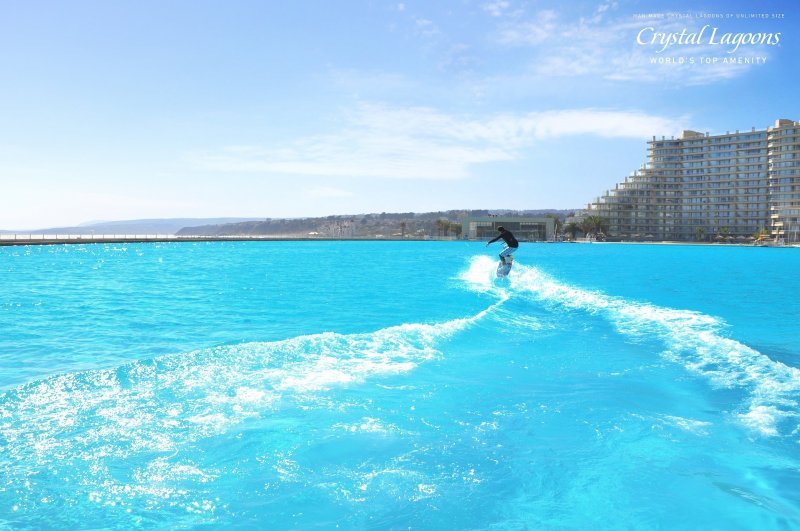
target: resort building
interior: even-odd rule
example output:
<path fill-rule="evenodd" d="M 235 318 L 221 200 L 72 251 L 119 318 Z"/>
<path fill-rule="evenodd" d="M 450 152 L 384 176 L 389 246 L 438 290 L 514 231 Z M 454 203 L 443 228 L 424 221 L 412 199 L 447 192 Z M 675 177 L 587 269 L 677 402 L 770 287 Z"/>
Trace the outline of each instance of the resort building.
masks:
<path fill-rule="evenodd" d="M 796 242 L 800 228 L 800 122 L 779 118 L 774 126 L 764 129 L 714 135 L 687 130 L 678 138 L 648 140 L 648 161 L 640 170 L 627 177 L 589 205 L 585 215 L 605 217 L 608 222 L 608 237 L 618 240 L 696 240 L 745 239 L 765 230 L 770 238 Z"/>
<path fill-rule="evenodd" d="M 473 217 L 465 218 L 462 223 L 462 238 L 473 240 L 488 240 L 498 236 L 497 226 L 502 226 L 513 233 L 518 240 L 530 242 L 541 241 L 550 241 L 554 239 L 555 219 L 548 217 L 484 216 L 486 217 Z"/>

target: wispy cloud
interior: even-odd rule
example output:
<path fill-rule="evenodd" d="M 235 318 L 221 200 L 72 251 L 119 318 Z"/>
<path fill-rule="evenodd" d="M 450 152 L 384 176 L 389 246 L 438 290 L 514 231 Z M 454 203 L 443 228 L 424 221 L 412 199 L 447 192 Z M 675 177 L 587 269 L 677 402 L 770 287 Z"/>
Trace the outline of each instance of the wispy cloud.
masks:
<path fill-rule="evenodd" d="M 502 23 L 498 33 L 498 40 L 501 44 L 514 45 L 537 45 L 551 40 L 560 29 L 558 23 L 558 16 L 556 12 L 552 10 L 544 10 L 537 12 L 531 19 L 514 19 L 505 21 Z"/>
<path fill-rule="evenodd" d="M 483 9 L 491 15 L 495 17 L 500 17 L 504 15 L 511 6 L 510 2 L 506 0 L 493 0 L 483 5 Z"/>
<path fill-rule="evenodd" d="M 657 132 L 667 134 L 674 134 L 679 132 L 689 120 L 686 116 L 676 119 L 658 116 L 638 111 L 612 111 L 593 109 L 575 109 L 530 114 L 528 120 L 531 124 L 536 137 L 540 139 L 572 135 L 586 134 L 609 138 L 648 138 Z"/>
<path fill-rule="evenodd" d="M 540 140 L 571 135 L 594 135 L 602 137 L 646 138 L 655 133 L 673 134 L 679 132 L 685 119 L 675 119 L 634 111 L 591 109 L 574 109 L 518 114 L 499 114 L 483 117 L 452 115 L 427 107 L 400 108 L 377 104 L 363 104 L 344 114 L 343 129 L 330 134 L 310 136 L 279 146 L 229 146 L 215 152 L 192 154 L 189 159 L 194 168 L 212 172 L 235 173 L 258 173 L 268 176 L 364 177 L 394 179 L 462 179 L 470 176 L 474 166 L 486 163 L 515 160 L 522 157 L 526 148 Z M 339 194 L 337 190 L 320 188 L 319 193 Z"/>
<path fill-rule="evenodd" d="M 472 42 L 471 37 L 458 31 L 453 32 L 452 18 L 442 15 L 435 10 L 428 9 L 420 10 L 419 5 L 416 10 L 404 4 L 403 9 L 398 9 L 399 16 L 396 24 L 392 24 L 392 29 L 399 27 L 404 29 L 425 60 L 437 66 L 440 71 L 463 74 L 470 74 L 480 62 L 479 53 L 476 49 L 476 43 Z M 503 9 L 501 5 L 496 9 Z"/>
<path fill-rule="evenodd" d="M 421 35 L 425 37 L 438 37 L 442 33 L 437 24 L 430 20 L 425 18 L 417 18 L 415 21 L 416 31 Z"/>
<path fill-rule="evenodd" d="M 706 23 L 699 19 L 690 19 L 665 12 L 657 19 L 636 19 L 632 13 L 619 14 L 617 1 L 598 4 L 590 16 L 570 18 L 553 10 L 545 9 L 523 17 L 499 17 L 494 34 L 495 42 L 510 47 L 528 47 L 531 52 L 530 67 L 534 75 L 544 77 L 598 76 L 610 80 L 650 83 L 677 82 L 689 85 L 707 84 L 744 75 L 764 63 L 723 63 L 721 58 L 726 55 L 720 48 L 706 43 L 689 46 L 674 46 L 657 55 L 654 48 L 636 44 L 637 33 L 648 25 L 654 25 L 660 33 L 680 32 L 685 28 L 697 31 Z M 759 47 L 756 54 L 769 60 L 775 51 L 767 47 Z M 720 57 L 719 61 L 712 63 L 701 63 L 701 58 Z"/>

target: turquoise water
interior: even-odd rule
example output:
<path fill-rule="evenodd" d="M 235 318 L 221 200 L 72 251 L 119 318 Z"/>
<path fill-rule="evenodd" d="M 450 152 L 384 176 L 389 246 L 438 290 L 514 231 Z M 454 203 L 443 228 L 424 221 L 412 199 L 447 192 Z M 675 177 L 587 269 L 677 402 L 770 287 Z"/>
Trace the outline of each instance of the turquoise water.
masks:
<path fill-rule="evenodd" d="M 175 528 L 374 529 L 800 529 L 800 335 L 796 334 L 800 307 L 800 249 L 634 245 L 523 244 L 509 279 L 494 278 L 497 247 L 461 242 L 222 242 L 157 244 L 0 247 L 0 529 Z"/>

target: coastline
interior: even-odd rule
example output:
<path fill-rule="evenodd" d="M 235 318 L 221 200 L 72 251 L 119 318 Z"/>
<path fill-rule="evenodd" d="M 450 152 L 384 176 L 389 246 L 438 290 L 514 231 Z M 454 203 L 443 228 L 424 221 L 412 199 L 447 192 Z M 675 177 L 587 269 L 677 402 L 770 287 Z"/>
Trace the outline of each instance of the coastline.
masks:
<path fill-rule="evenodd" d="M 316 236 L 312 237 L 290 236 L 200 236 L 150 235 L 82 236 L 66 235 L 35 235 L 39 237 L 30 237 L 0 238 L 0 246 L 53 245 L 128 243 L 196 242 L 229 241 L 379 241 L 463 241 L 463 240 L 424 238 L 391 238 L 383 237 L 371 238 L 367 237 L 357 238 L 350 238 L 334 237 L 328 238 Z"/>
<path fill-rule="evenodd" d="M 61 235 L 15 235 L 13 239 L 0 236 L 0 247 L 11 246 L 44 245 L 68 245 L 91 244 L 192 242 L 239 241 L 362 241 L 378 242 L 419 241 L 442 242 L 446 241 L 459 242 L 469 242 L 470 240 L 450 238 L 411 238 L 369 237 L 351 238 L 310 236 L 252 236 L 248 235 L 236 236 L 187 236 L 165 235 L 115 235 L 111 236 Z M 800 243 L 777 245 L 772 244 L 758 245 L 751 243 L 686 242 L 676 241 L 651 241 L 645 242 L 623 241 L 617 242 L 573 241 L 565 242 L 540 241 L 536 242 L 522 242 L 529 244 L 578 244 L 609 245 L 660 245 L 683 246 L 796 248 L 800 248 Z"/>
<path fill-rule="evenodd" d="M 606 245 L 663 245 L 686 246 L 702 246 L 725 247 L 738 247 L 781 248 L 800 248 L 800 243 L 778 245 L 772 244 L 766 244 L 757 245 L 753 243 L 728 243 L 706 242 L 691 242 L 669 241 L 637 242 L 630 241 L 610 242 L 592 242 L 580 241 L 578 242 L 569 242 L 572 243 Z"/>

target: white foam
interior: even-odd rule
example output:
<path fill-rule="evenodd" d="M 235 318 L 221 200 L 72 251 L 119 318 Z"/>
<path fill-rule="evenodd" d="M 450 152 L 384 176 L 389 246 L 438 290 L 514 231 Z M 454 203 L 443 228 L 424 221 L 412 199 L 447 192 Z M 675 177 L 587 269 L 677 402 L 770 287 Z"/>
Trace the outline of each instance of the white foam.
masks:
<path fill-rule="evenodd" d="M 468 269 L 460 273 L 459 278 L 464 281 L 475 290 L 482 292 L 495 290 L 496 288 L 494 281 L 496 265 L 496 262 L 487 256 L 480 255 L 473 257 L 470 261 Z"/>
<path fill-rule="evenodd" d="M 376 418 L 368 417 L 362 418 L 360 423 L 354 423 L 350 424 L 344 423 L 338 423 L 332 426 L 335 428 L 350 432 L 378 433 L 383 434 L 396 433 L 400 433 L 401 431 L 398 427 L 393 424 L 387 424 Z"/>
<path fill-rule="evenodd" d="M 749 412 L 738 415 L 741 422 L 750 428 L 763 434 L 769 436 L 774 436 L 779 434 L 777 424 L 780 419 L 786 417 L 787 413 L 773 406 L 759 405 L 750 408 Z"/>
<path fill-rule="evenodd" d="M 73 482 L 96 486 L 90 501 L 106 505 L 146 495 L 157 505 L 160 500 L 180 500 L 189 511 L 214 506 L 173 487 L 153 485 L 154 480 L 185 477 L 194 481 L 215 475 L 191 463 L 178 463 L 159 457 L 142 467 L 131 481 L 120 481 L 108 467 L 109 460 L 151 455 L 177 454 L 182 447 L 200 439 L 221 434 L 250 418 L 263 418 L 290 398 L 292 405 L 301 409 L 317 407 L 320 401 L 330 400 L 326 390 L 411 371 L 420 364 L 439 356 L 442 343 L 468 328 L 501 305 L 509 295 L 486 284 L 499 300 L 473 315 L 436 324 L 410 323 L 361 334 L 320 333 L 274 342 L 262 342 L 225 346 L 137 362 L 113 369 L 93 370 L 56 376 L 0 393 L 0 476 L 10 484 L 23 485 L 41 469 L 58 470 Z M 389 433 L 398 428 L 367 417 L 346 429 L 372 433 Z M 297 468 L 289 458 L 275 462 L 275 470 L 284 478 L 294 477 Z M 172 476 L 167 476 L 166 466 L 172 466 Z"/>
<path fill-rule="evenodd" d="M 134 363 L 115 369 L 96 370 L 62 375 L 25 385 L 0 395 L 0 428 L 3 456 L 0 460 L 0 475 L 21 473 L 64 460 L 88 461 L 101 476 L 103 460 L 110 457 L 125 458 L 134 452 L 167 452 L 177 450 L 182 444 L 227 431 L 234 425 L 279 406 L 282 396 L 292 396 L 303 408 L 306 400 L 313 404 L 317 394 L 331 388 L 357 384 L 367 380 L 411 371 L 419 364 L 441 355 L 438 347 L 451 336 L 464 330 L 502 303 L 503 299 L 472 316 L 435 324 L 403 324 L 368 333 L 346 335 L 325 332 L 276 342 L 264 342 L 225 346 Z"/>
<path fill-rule="evenodd" d="M 620 333 L 633 337 L 657 338 L 666 344 L 665 357 L 708 379 L 716 386 L 745 388 L 749 390 L 747 411 L 737 415 L 745 426 L 763 435 L 770 436 L 781 434 L 778 425 L 782 420 L 799 417 L 796 411 L 800 397 L 800 370 L 775 361 L 746 345 L 721 335 L 725 324 L 718 319 L 695 311 L 666 308 L 624 299 L 563 284 L 535 268 L 517 265 L 517 274 L 512 280 L 512 289 L 529 293 L 546 302 L 599 315 L 609 320 Z"/>
<path fill-rule="evenodd" d="M 461 272 L 458 278 L 466 283 L 468 287 L 477 292 L 484 293 L 490 293 L 495 295 L 502 300 L 508 297 L 507 290 L 502 287 L 502 284 L 498 284 L 496 272 L 498 262 L 485 255 L 479 255 L 471 258 L 469 266 L 466 270 Z M 509 274 L 507 278 L 515 278 L 514 270 Z"/>
<path fill-rule="evenodd" d="M 663 417 L 664 422 L 677 427 L 687 432 L 697 435 L 705 436 L 708 435 L 708 429 L 712 424 L 708 422 L 676 416 L 670 416 L 668 415 Z"/>

